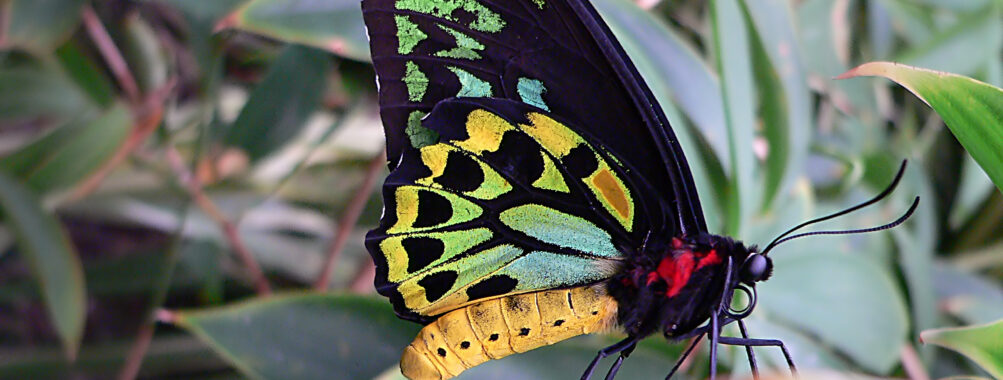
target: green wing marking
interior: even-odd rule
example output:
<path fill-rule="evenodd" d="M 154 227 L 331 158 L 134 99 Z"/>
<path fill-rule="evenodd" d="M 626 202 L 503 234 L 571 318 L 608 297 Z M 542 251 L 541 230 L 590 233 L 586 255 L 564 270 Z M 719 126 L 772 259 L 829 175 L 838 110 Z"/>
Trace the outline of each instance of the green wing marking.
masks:
<path fill-rule="evenodd" d="M 429 84 L 429 79 L 414 62 L 406 62 L 406 71 L 403 80 L 407 88 L 409 99 L 414 102 L 418 102 L 423 99 Z"/>
<path fill-rule="evenodd" d="M 620 252 L 613 245 L 611 236 L 599 227 L 583 218 L 565 213 L 539 204 L 527 204 L 508 209 L 499 213 L 499 220 L 508 227 L 544 242 L 563 247 L 574 249 L 580 252 L 585 252 L 599 256 L 610 257 L 620 256 Z"/>
<path fill-rule="evenodd" d="M 412 21 L 408 16 L 396 15 L 394 17 L 397 29 L 398 45 L 398 53 L 403 54 L 410 54 L 418 43 L 428 38 L 428 35 L 421 31 L 418 25 Z"/>

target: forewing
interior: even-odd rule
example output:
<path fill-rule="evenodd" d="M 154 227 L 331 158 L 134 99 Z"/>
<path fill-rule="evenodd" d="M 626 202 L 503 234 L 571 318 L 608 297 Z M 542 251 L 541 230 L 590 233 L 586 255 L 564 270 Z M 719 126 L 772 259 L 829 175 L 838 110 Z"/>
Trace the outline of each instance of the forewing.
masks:
<path fill-rule="evenodd" d="M 454 98 L 441 102 L 422 123 L 439 136 L 437 142 L 418 148 L 404 146 L 400 162 L 387 179 L 383 189 L 385 208 L 381 224 L 367 235 L 367 246 L 377 264 L 377 290 L 390 298 L 399 314 L 406 318 L 422 321 L 478 300 L 511 294 L 596 283 L 612 276 L 622 259 L 636 248 L 634 231 L 649 229 L 643 200 L 636 198 L 640 188 L 651 186 L 626 175 L 631 170 L 588 138 L 576 133 L 576 127 L 570 121 L 524 103 L 500 98 Z"/>
<path fill-rule="evenodd" d="M 422 127 L 421 120 L 438 102 L 451 97 L 495 97 L 509 99 L 560 115 L 576 126 L 575 131 L 620 159 L 630 171 L 625 176 L 643 179 L 652 185 L 637 196 L 650 200 L 651 233 L 667 236 L 694 234 L 707 230 L 687 165 L 665 116 L 622 49 L 589 3 L 583 0 L 363 0 L 363 8 L 380 89 L 381 113 L 386 130 L 390 167 L 398 166 L 406 147 L 419 147 L 436 142 L 436 134 Z"/>

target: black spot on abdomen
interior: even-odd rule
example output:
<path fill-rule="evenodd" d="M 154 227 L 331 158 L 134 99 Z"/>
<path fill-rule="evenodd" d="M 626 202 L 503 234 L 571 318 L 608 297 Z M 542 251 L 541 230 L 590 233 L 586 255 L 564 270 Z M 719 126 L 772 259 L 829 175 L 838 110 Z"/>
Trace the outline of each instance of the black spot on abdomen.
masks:
<path fill-rule="evenodd" d="M 435 302 L 440 298 L 450 289 L 451 289 L 458 277 L 457 271 L 444 271 L 429 275 L 418 281 L 418 285 L 422 286 L 425 290 L 425 295 L 428 302 Z"/>

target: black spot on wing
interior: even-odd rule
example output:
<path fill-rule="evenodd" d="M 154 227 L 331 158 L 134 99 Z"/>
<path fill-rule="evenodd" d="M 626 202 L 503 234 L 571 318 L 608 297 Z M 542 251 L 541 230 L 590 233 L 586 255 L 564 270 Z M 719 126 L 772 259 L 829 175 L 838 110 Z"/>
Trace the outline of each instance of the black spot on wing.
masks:
<path fill-rule="evenodd" d="M 452 206 L 448 199 L 436 193 L 430 191 L 422 190 L 418 192 L 418 216 L 413 227 L 418 228 L 432 227 L 446 222 L 452 217 L 453 213 Z"/>
<path fill-rule="evenodd" d="M 407 269 L 408 273 L 414 273 L 424 268 L 442 256 L 445 248 L 444 243 L 438 239 L 426 237 L 406 237 L 401 243 L 408 256 L 408 265 Z"/>
<path fill-rule="evenodd" d="M 491 163 L 498 171 L 513 181 L 527 186 L 539 178 L 544 169 L 541 151 L 536 143 L 528 136 L 522 133 L 507 132 L 504 136 L 497 151 L 484 154 L 486 161 Z"/>
<path fill-rule="evenodd" d="M 505 294 L 511 292 L 519 282 L 515 279 L 506 275 L 497 275 L 484 280 L 468 288 L 466 292 L 470 300 L 480 299 Z"/>
<path fill-rule="evenodd" d="M 583 178 L 592 174 L 598 167 L 598 162 L 595 153 L 590 148 L 583 144 L 572 149 L 567 156 L 560 159 L 571 174 L 579 178 Z"/>
<path fill-rule="evenodd" d="M 450 289 L 451 289 L 458 277 L 458 273 L 454 271 L 442 271 L 427 276 L 418 281 L 418 284 L 424 288 L 427 301 L 431 303 L 436 301 L 440 298 Z"/>
<path fill-rule="evenodd" d="M 477 162 L 470 157 L 462 153 L 455 151 L 450 151 L 448 154 L 445 169 L 443 174 L 435 179 L 435 182 L 447 189 L 459 192 L 466 192 L 475 190 L 479 188 L 484 179 L 484 174 Z"/>

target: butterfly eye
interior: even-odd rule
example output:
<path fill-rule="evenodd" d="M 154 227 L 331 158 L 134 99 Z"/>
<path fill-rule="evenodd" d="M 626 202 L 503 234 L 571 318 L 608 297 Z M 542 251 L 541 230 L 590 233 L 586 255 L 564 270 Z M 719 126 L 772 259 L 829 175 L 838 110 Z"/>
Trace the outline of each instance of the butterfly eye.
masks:
<path fill-rule="evenodd" d="M 742 267 L 740 276 L 743 283 L 751 285 L 757 282 L 766 280 L 768 278 L 771 271 L 771 264 L 769 259 L 760 254 L 753 254 L 748 257 Z"/>

